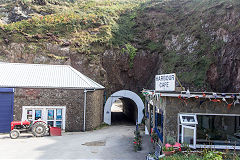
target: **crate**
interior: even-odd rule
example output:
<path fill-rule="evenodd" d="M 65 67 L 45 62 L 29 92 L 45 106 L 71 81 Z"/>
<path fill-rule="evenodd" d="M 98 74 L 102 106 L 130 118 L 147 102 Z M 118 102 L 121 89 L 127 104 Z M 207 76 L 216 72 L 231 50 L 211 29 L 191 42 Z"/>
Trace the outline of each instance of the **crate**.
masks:
<path fill-rule="evenodd" d="M 61 128 L 55 127 L 50 127 L 50 136 L 61 136 Z"/>

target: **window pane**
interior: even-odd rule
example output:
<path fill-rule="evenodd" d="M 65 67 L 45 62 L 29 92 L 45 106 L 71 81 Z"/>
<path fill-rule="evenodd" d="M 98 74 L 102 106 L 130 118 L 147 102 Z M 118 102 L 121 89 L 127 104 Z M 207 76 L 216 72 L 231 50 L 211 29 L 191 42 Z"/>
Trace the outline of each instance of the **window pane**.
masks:
<path fill-rule="evenodd" d="M 54 125 L 54 121 L 48 121 L 47 124 L 53 127 Z"/>
<path fill-rule="evenodd" d="M 60 121 L 56 121 L 56 127 L 62 128 L 61 124 L 62 126 L 62 122 Z"/>
<path fill-rule="evenodd" d="M 40 110 L 35 110 L 35 120 L 41 119 L 42 113 L 42 111 Z"/>
<path fill-rule="evenodd" d="M 180 116 L 180 120 L 182 124 L 198 124 L 197 120 L 196 115 L 185 115 L 181 114 Z"/>
<path fill-rule="evenodd" d="M 48 120 L 54 120 L 54 110 L 48 110 Z"/>
<path fill-rule="evenodd" d="M 57 109 L 56 112 L 56 120 L 62 120 L 62 109 Z"/>
<path fill-rule="evenodd" d="M 27 119 L 29 120 L 32 120 L 32 115 L 27 115 Z"/>
<path fill-rule="evenodd" d="M 32 110 L 27 110 L 27 115 L 32 115 Z"/>
<path fill-rule="evenodd" d="M 194 116 L 182 116 L 183 120 L 183 122 L 195 122 Z"/>
<path fill-rule="evenodd" d="M 184 135 L 183 136 L 183 142 L 187 144 L 193 145 L 194 131 L 193 129 L 185 128 L 184 126 L 183 131 Z"/>

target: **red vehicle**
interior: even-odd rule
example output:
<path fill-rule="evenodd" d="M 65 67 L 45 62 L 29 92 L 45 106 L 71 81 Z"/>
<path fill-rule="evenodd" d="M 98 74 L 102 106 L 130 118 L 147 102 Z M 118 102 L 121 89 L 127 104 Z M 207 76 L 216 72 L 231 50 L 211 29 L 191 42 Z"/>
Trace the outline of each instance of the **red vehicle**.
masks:
<path fill-rule="evenodd" d="M 37 137 L 40 137 L 46 135 L 48 133 L 49 129 L 48 125 L 43 121 L 39 120 L 34 122 L 26 121 L 15 121 L 11 122 L 11 128 L 10 137 L 13 139 L 15 139 L 19 137 L 21 132 L 32 132 L 33 135 Z"/>

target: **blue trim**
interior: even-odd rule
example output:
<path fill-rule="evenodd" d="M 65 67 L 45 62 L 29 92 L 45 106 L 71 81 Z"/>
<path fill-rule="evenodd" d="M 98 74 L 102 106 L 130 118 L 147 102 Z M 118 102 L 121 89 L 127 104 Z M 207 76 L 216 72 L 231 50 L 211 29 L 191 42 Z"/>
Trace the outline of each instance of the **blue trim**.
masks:
<path fill-rule="evenodd" d="M 12 93 L 11 96 L 11 118 L 10 116 L 11 123 L 13 120 L 13 116 L 14 108 L 14 89 L 12 90 L 13 92 L 10 93 Z"/>
<path fill-rule="evenodd" d="M 158 136 L 161 141 L 162 143 L 163 141 L 163 135 L 159 132 L 157 128 L 155 127 L 154 129 Z"/>
<path fill-rule="evenodd" d="M 158 121 L 157 115 L 156 108 L 155 111 L 155 127 L 158 126 L 157 119 Z"/>
<path fill-rule="evenodd" d="M 164 119 L 163 110 L 161 113 L 161 128 L 163 132 L 163 125 Z"/>
<path fill-rule="evenodd" d="M 5 93 L 14 93 L 14 89 L 12 88 L 0 88 L 0 92 Z"/>
<path fill-rule="evenodd" d="M 13 120 L 13 114 L 14 96 L 14 89 L 10 88 L 0 88 L 0 133 L 5 133 L 10 132 L 10 128 L 11 126 L 10 124 Z"/>

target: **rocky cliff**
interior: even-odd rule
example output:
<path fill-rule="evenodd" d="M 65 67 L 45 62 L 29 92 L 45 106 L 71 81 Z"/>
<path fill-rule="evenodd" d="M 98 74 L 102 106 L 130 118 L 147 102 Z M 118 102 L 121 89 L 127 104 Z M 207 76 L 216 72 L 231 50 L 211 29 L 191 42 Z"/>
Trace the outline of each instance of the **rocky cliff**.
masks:
<path fill-rule="evenodd" d="M 161 0 L 147 1 L 124 0 L 112 1 L 74 1 L 46 0 L 44 5 L 30 0 L 2 3 L 0 7 L 1 14 L 0 43 L 0 61 L 35 63 L 69 64 L 88 76 L 107 87 L 107 94 L 123 89 L 129 89 L 138 93 L 143 88 L 154 88 L 154 76 L 157 74 L 175 72 L 183 85 L 191 90 L 208 91 L 212 90 L 222 92 L 238 92 L 240 87 L 239 53 L 240 49 L 239 41 L 240 27 L 240 2 L 236 0 L 193 0 L 165 1 Z"/>

